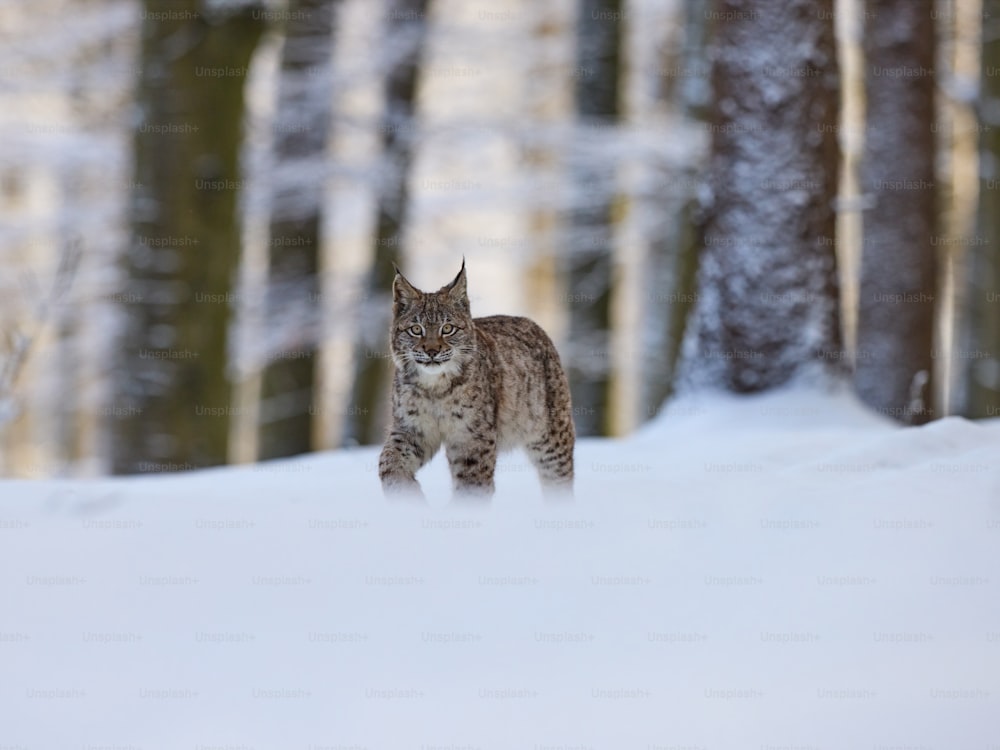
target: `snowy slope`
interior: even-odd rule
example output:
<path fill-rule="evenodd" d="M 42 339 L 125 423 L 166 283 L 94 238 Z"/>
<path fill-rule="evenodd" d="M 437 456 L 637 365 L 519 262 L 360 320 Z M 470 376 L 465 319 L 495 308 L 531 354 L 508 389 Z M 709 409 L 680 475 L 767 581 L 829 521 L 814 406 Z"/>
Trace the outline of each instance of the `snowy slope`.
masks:
<path fill-rule="evenodd" d="M 848 397 L 792 393 L 749 399 L 716 398 L 676 404 L 641 434 L 623 441 L 583 441 L 578 447 L 578 493 L 574 503 L 546 506 L 522 457 L 508 457 L 498 477 L 499 493 L 490 505 L 456 506 L 447 499 L 448 474 L 441 456 L 420 475 L 431 507 L 385 503 L 374 472 L 377 451 L 368 449 L 180 476 L 76 482 L 0 482 L 0 748 L 247 749 L 414 748 L 651 750 L 655 748 L 996 748 L 1000 735 L 1000 427 L 951 419 L 904 431 L 870 415 Z"/>

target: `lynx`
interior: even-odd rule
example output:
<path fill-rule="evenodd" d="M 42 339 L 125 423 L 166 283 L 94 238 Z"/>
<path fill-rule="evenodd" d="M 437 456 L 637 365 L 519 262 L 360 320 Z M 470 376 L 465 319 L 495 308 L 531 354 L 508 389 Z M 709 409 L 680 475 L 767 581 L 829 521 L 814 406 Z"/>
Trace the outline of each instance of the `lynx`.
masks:
<path fill-rule="evenodd" d="M 397 269 L 393 284 L 393 318 L 390 331 L 391 351 L 395 369 L 392 391 L 392 423 L 379 460 L 379 473 L 385 493 L 400 491 L 423 495 L 414 474 L 444 445 L 456 494 L 492 496 L 497 453 L 522 446 L 538 472 L 545 494 L 564 494 L 572 491 L 575 434 L 567 379 L 552 341 L 537 324 L 521 316 L 471 317 L 464 264 L 455 279 L 437 292 L 425 293 L 412 286 Z"/>

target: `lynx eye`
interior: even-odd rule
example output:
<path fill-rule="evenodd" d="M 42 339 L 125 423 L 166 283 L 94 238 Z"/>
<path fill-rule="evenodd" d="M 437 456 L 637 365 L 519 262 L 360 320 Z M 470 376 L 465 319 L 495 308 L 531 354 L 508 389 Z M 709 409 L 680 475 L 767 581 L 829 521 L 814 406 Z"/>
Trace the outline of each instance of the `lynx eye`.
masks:
<path fill-rule="evenodd" d="M 449 335 L 454 333 L 458 330 L 453 324 L 447 323 L 441 327 L 441 335 Z"/>
<path fill-rule="evenodd" d="M 414 336 L 421 336 L 423 333 L 423 327 L 419 325 L 413 325 L 407 329 L 407 332 Z"/>

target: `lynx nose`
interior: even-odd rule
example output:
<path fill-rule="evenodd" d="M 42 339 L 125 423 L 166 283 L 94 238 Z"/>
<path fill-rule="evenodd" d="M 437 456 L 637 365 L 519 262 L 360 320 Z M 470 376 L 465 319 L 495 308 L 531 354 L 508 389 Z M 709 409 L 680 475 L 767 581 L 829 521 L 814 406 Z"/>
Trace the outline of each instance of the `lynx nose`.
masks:
<path fill-rule="evenodd" d="M 432 359 L 436 358 L 441 351 L 441 347 L 425 347 L 424 350 L 427 355 Z"/>

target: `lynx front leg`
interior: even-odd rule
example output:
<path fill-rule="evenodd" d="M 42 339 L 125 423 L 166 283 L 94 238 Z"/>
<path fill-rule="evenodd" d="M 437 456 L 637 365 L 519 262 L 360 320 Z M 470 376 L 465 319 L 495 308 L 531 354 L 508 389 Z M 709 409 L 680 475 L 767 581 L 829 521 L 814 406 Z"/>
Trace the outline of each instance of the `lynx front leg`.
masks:
<path fill-rule="evenodd" d="M 431 452 L 415 434 L 396 429 L 390 431 L 379 458 L 379 472 L 384 494 L 410 494 L 424 497 L 415 476 L 416 471 L 431 458 Z"/>
<path fill-rule="evenodd" d="M 456 445 L 448 445 L 446 451 L 456 495 L 476 496 L 486 499 L 492 496 L 495 490 L 494 478 L 497 454 L 497 446 L 495 441 L 478 441 L 472 440 Z"/>

